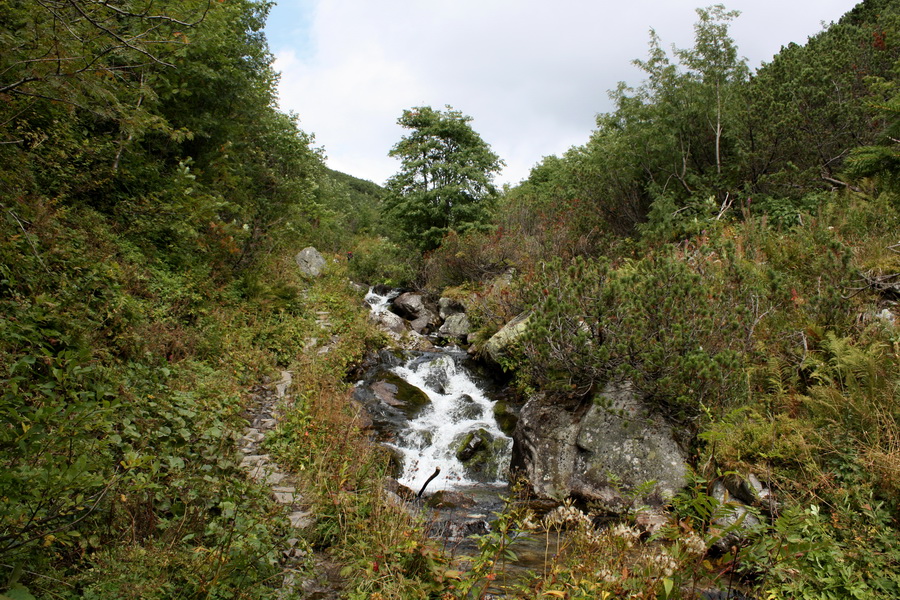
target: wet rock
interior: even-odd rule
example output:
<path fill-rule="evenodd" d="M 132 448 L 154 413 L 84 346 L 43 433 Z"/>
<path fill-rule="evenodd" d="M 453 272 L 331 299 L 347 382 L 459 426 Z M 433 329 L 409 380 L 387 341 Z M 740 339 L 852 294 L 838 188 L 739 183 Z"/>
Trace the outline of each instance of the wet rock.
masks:
<path fill-rule="evenodd" d="M 518 422 L 518 414 L 508 402 L 504 401 L 497 401 L 493 408 L 493 414 L 498 426 L 501 431 L 507 435 L 512 436 Z"/>
<path fill-rule="evenodd" d="M 449 376 L 445 369 L 438 368 L 430 370 L 424 379 L 425 379 L 425 383 L 428 388 L 440 394 L 446 394 L 446 387 L 449 383 Z"/>
<path fill-rule="evenodd" d="M 482 448 L 490 441 L 490 436 L 483 428 L 476 431 L 464 434 L 459 440 L 456 446 L 456 450 L 455 454 L 457 459 L 462 462 L 468 461 Z"/>
<path fill-rule="evenodd" d="M 392 368 L 401 365 L 403 361 L 402 357 L 395 352 L 387 349 L 378 350 L 377 357 L 379 362 L 387 368 Z"/>
<path fill-rule="evenodd" d="M 454 422 L 458 422 L 470 420 L 478 420 L 483 418 L 483 408 L 469 396 L 464 394 L 459 397 L 460 402 L 451 414 L 451 418 Z"/>
<path fill-rule="evenodd" d="M 472 498 L 462 493 L 446 490 L 434 492 L 426 501 L 425 505 L 430 508 L 440 508 L 444 509 L 451 508 L 471 508 L 476 505 L 476 501 Z"/>
<path fill-rule="evenodd" d="M 319 277 L 326 266 L 326 261 L 318 251 L 313 247 L 307 247 L 296 255 L 295 260 L 303 276 L 312 278 Z"/>
<path fill-rule="evenodd" d="M 407 427 L 409 419 L 402 411 L 383 402 L 365 385 L 359 385 L 354 389 L 352 399 L 362 405 L 373 424 L 372 428 L 380 433 L 377 437 L 379 441 L 387 441 L 392 439 Z"/>
<path fill-rule="evenodd" d="M 369 387 L 377 398 L 386 404 L 399 409 L 409 419 L 413 419 L 430 401 L 429 397 L 420 389 L 407 382 L 393 372 L 383 371 Z"/>
<path fill-rule="evenodd" d="M 389 477 L 384 479 L 384 489 L 389 492 L 394 494 L 398 497 L 405 501 L 410 502 L 416 499 L 416 493 L 408 487 L 401 484 L 394 478 Z"/>
<path fill-rule="evenodd" d="M 468 476 L 474 479 L 483 480 L 498 479 L 500 466 L 499 461 L 506 448 L 507 440 L 495 438 L 483 428 L 459 435 L 451 446 L 455 451 L 456 458 L 464 465 Z"/>

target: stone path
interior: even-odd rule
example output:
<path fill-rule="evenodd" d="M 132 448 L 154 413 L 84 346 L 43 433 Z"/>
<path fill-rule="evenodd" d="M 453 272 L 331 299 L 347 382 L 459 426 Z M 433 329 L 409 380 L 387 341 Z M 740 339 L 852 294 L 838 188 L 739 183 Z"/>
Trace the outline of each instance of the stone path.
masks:
<path fill-rule="evenodd" d="M 325 599 L 338 597 L 335 566 L 320 557 L 313 557 L 316 574 L 313 578 L 300 579 L 300 571 L 307 554 L 299 545 L 300 531 L 315 524 L 315 516 L 307 510 L 297 489 L 295 478 L 288 472 L 281 470 L 268 454 L 262 453 L 261 446 L 268 432 L 275 429 L 281 416 L 279 411 L 290 403 L 291 395 L 292 375 L 290 371 L 281 371 L 281 380 L 256 386 L 252 393 L 253 403 L 248 409 L 249 424 L 239 442 L 239 449 L 243 456 L 240 466 L 252 480 L 268 485 L 275 501 L 287 508 L 287 518 L 290 528 L 298 533 L 285 539 L 282 562 L 284 579 L 279 594 L 279 598 L 296 598 Z M 337 341 L 337 336 L 329 335 L 327 344 L 319 346 L 319 338 L 310 338 L 305 341 L 304 348 L 306 352 L 328 353 Z M 327 335 L 332 326 L 328 319 L 328 311 L 317 311 L 316 324 Z"/>
<path fill-rule="evenodd" d="M 278 404 L 287 398 L 292 379 L 290 371 L 282 371 L 280 380 L 258 394 L 259 401 L 250 424 L 241 440 L 242 446 L 240 450 L 244 455 L 240 465 L 251 478 L 259 482 L 264 482 L 270 486 L 276 502 L 289 507 L 291 511 L 288 516 L 291 527 L 302 529 L 314 523 L 312 515 L 303 509 L 300 496 L 297 494 L 293 479 L 289 474 L 284 472 L 271 460 L 269 455 L 259 453 L 259 448 L 267 433 L 276 427 L 278 420 Z M 273 388 L 275 393 L 265 393 Z"/>

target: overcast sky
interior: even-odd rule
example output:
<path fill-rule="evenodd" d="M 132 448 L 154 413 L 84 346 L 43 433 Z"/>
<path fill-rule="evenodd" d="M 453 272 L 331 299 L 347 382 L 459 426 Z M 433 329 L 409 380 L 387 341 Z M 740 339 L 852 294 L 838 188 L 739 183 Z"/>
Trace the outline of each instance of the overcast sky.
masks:
<path fill-rule="evenodd" d="M 695 7 L 708 5 L 699 0 L 280 0 L 270 13 L 266 34 L 280 74 L 280 108 L 299 114 L 302 130 L 316 134 L 316 144 L 325 149 L 330 167 L 381 184 L 398 169 L 399 161 L 386 156 L 405 131 L 395 123 L 405 108 L 428 105 L 441 110 L 448 104 L 473 118 L 472 126 L 507 164 L 497 183 L 516 183 L 527 177 L 531 168 L 543 158 L 585 143 L 595 125 L 595 115 L 613 109 L 607 93 L 621 80 L 636 86 L 643 78 L 631 60 L 647 57 L 649 29 L 655 29 L 666 48 L 692 46 Z M 752 69 L 771 59 L 784 44 L 804 41 L 855 6 L 854 0 L 732 0 L 725 5 L 742 13 L 731 25 L 731 34 Z"/>

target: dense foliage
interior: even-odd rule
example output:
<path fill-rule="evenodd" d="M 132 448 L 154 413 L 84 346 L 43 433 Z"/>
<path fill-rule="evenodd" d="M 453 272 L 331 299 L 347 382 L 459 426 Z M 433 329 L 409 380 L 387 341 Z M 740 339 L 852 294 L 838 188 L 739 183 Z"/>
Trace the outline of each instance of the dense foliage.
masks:
<path fill-rule="evenodd" d="M 528 179 L 501 198 L 491 232 L 448 236 L 428 260 L 426 272 L 436 288 L 452 284 L 473 306 L 471 317 L 484 340 L 517 314 L 529 314 L 527 332 L 503 359 L 524 394 L 568 407 L 570 396 L 593 398 L 609 383 L 628 384 L 675 425 L 691 454 L 697 483 L 675 501 L 669 529 L 654 537 L 662 546 L 631 549 L 630 533 L 602 535 L 578 523 L 571 554 L 531 582 L 529 591 L 574 598 L 621 597 L 691 598 L 717 571 L 762 598 L 893 598 L 898 591 L 898 518 L 900 346 L 900 208 L 897 184 L 897 88 L 900 71 L 900 5 L 895 1 L 867 0 L 803 45 L 791 44 L 753 73 L 744 64 L 726 26 L 738 15 L 719 5 L 699 10 L 693 47 L 669 52 L 652 32 L 648 59 L 636 61 L 647 77 L 637 87 L 622 83 L 612 94 L 616 110 L 599 116 L 589 143 L 537 164 Z M 719 503 L 709 495 L 711 480 L 750 472 L 774 488 L 781 503 L 731 555 L 695 554 L 692 540 L 707 544 L 716 534 L 711 522 Z"/>
<path fill-rule="evenodd" d="M 276 74 L 261 30 L 270 4 L 248 0 L 155 2 L 29 1 L 0 3 L 0 401 L 0 590 L 17 599 L 35 596 L 109 598 L 265 597 L 276 592 L 282 515 L 265 490 L 238 470 L 235 447 L 248 387 L 296 358 L 314 318 L 297 295 L 304 283 L 282 265 L 285 253 L 313 240 L 318 230 L 341 229 L 339 208 L 352 193 L 338 175 L 326 179 L 320 156 L 294 118 L 274 109 Z"/>
<path fill-rule="evenodd" d="M 627 525 L 600 531 L 570 504 L 544 518 L 548 555 L 543 572 L 520 577 L 510 594 L 565 598 L 694 598 L 699 588 L 727 578 L 764 598 L 896 598 L 900 587 L 900 368 L 900 176 L 897 144 L 900 8 L 896 0 L 866 0 L 804 45 L 791 44 L 755 72 L 749 71 L 727 29 L 737 14 L 718 5 L 699 10 L 693 47 L 669 51 L 653 33 L 642 84 L 614 89 L 615 111 L 601 115 L 588 143 L 538 164 L 526 181 L 500 198 L 490 179 L 502 163 L 459 111 L 415 107 L 399 119 L 410 132 L 392 151 L 403 163 L 387 189 L 325 168 L 311 136 L 274 107 L 275 76 L 262 30 L 269 2 L 25 0 L 0 3 L 0 401 L 0 592 L 10 598 L 274 598 L 286 533 L 283 511 L 237 467 L 235 447 L 250 388 L 283 367 L 293 370 L 297 396 L 265 449 L 295 473 L 318 520 L 296 545 L 311 570 L 334 572 L 350 598 L 478 598 L 493 588 L 523 524 L 537 517 L 512 502 L 464 569 L 426 534 L 426 525 L 383 489 L 390 457 L 367 443 L 344 379 L 367 347 L 383 341 L 369 328 L 348 280 L 425 286 L 465 300 L 481 341 L 519 313 L 531 313 L 529 330 L 506 362 L 523 394 L 540 391 L 545 402 L 592 397 L 609 382 L 628 383 L 675 425 L 696 469 L 692 484 L 674 499 L 668 523 L 648 545 Z M 717 508 L 707 482 L 737 473 L 756 475 L 774 489 L 780 505 L 730 554 L 706 553 Z M 309 243 L 338 258 L 316 284 L 298 277 L 290 255 Z M 322 314 L 332 327 L 328 351 L 303 351 L 320 344 Z M 550 558 L 550 532 L 569 531 Z"/>

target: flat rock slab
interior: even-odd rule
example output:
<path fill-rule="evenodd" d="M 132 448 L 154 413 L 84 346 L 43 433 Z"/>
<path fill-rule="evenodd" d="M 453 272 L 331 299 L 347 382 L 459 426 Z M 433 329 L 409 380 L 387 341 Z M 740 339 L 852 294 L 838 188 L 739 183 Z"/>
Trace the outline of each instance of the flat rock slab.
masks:
<path fill-rule="evenodd" d="M 267 453 L 262 455 L 249 455 L 244 457 L 240 463 L 240 467 L 246 469 L 267 463 L 270 459 L 270 457 Z"/>
<path fill-rule="evenodd" d="M 297 497 L 296 497 L 294 493 L 286 492 L 274 492 L 275 501 L 280 504 L 289 505 L 293 505 Z"/>
<path fill-rule="evenodd" d="M 311 526 L 314 522 L 311 513 L 304 511 L 294 511 L 287 516 L 291 527 L 301 529 Z"/>

